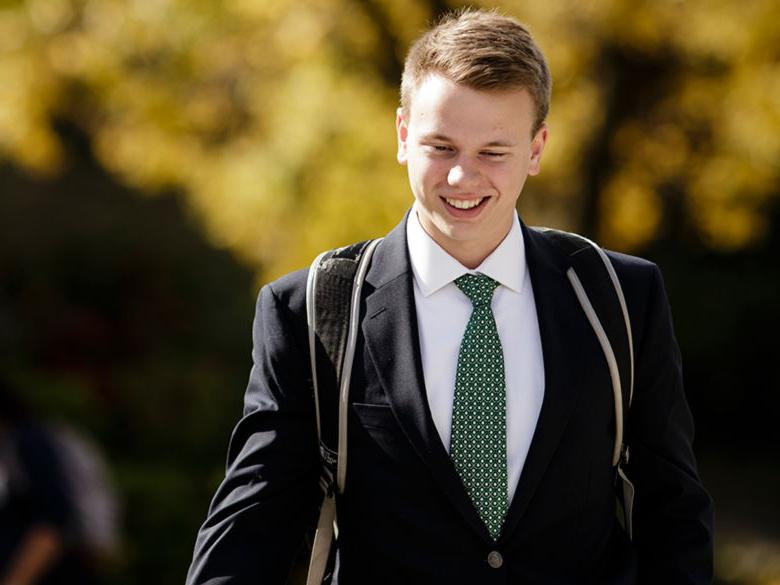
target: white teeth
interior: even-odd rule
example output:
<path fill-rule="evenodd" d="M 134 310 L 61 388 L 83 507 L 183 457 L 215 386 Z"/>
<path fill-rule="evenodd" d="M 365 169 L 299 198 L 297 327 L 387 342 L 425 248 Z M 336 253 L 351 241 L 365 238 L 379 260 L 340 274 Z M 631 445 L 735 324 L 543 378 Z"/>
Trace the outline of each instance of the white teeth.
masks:
<path fill-rule="evenodd" d="M 445 198 L 446 202 L 450 205 L 459 209 L 470 209 L 477 206 L 481 203 L 484 198 L 481 198 L 469 200 L 459 200 L 457 199 Z"/>

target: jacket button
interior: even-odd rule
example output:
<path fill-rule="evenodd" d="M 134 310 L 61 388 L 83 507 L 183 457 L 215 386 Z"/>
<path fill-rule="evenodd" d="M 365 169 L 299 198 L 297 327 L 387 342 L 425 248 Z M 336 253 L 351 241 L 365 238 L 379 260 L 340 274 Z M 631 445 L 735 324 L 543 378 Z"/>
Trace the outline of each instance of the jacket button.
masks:
<path fill-rule="evenodd" d="M 497 569 L 501 567 L 503 563 L 503 558 L 501 554 L 497 551 L 492 551 L 488 554 L 487 561 L 491 568 Z"/>

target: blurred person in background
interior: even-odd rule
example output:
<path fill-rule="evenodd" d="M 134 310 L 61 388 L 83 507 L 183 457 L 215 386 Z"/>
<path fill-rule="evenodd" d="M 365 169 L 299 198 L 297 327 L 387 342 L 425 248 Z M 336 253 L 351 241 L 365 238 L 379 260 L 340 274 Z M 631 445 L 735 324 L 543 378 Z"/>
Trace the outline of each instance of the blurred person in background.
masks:
<path fill-rule="evenodd" d="M 625 294 L 636 357 L 633 405 L 625 417 L 631 456 L 625 467 L 636 488 L 633 539 L 623 530 L 615 513 L 617 480 L 611 461 L 616 424 L 610 375 L 601 349 L 566 276 L 570 261 L 545 232 L 528 229 L 517 217 L 516 203 L 528 175 L 537 175 L 548 134 L 546 119 L 551 83 L 545 59 L 526 29 L 513 19 L 485 11 L 466 11 L 448 16 L 414 43 L 406 60 L 397 120 L 398 160 L 407 167 L 415 204 L 406 217 L 377 247 L 366 277 L 350 394 L 349 461 L 345 492 L 337 497 L 338 538 L 334 584 L 479 584 L 483 583 L 705 585 L 712 582 L 712 503 L 698 476 L 692 447 L 693 423 L 682 386 L 681 362 L 662 279 L 656 265 L 638 258 L 608 252 Z M 254 363 L 245 397 L 244 415 L 231 437 L 226 474 L 199 534 L 187 581 L 189 585 L 282 585 L 321 500 L 315 413 L 309 366 L 305 295 L 307 271 L 302 269 L 266 286 L 260 291 L 254 327 Z M 460 362 L 485 358 L 488 377 L 470 373 Z"/>
<path fill-rule="evenodd" d="M 34 417 L 19 395 L 0 379 L 0 585 L 89 585 L 96 582 L 98 564 L 107 561 L 116 549 L 116 499 L 106 480 L 104 465 L 95 448 L 75 431 L 64 425 L 53 426 Z"/>

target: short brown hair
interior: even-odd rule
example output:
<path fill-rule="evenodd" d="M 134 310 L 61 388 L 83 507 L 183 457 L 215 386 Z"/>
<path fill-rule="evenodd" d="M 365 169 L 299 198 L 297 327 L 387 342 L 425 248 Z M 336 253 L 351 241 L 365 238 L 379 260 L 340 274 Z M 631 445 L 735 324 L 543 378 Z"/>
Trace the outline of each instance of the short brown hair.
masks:
<path fill-rule="evenodd" d="M 405 61 L 401 87 L 401 104 L 404 114 L 408 116 L 413 92 L 427 75 L 437 73 L 455 82 L 480 90 L 497 90 L 521 87 L 529 91 L 536 108 L 536 116 L 533 131 L 537 131 L 546 118 L 549 107 L 551 88 L 551 76 L 543 54 L 532 38 L 527 28 L 513 18 L 502 15 L 495 11 L 465 9 L 446 14 L 412 45 Z"/>

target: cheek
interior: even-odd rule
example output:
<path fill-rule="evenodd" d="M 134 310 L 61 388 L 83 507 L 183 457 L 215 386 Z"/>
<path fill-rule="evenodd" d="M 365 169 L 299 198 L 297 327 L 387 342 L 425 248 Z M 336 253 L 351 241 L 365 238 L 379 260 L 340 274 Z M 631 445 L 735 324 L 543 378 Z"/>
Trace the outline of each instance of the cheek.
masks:
<path fill-rule="evenodd" d="M 527 164 L 516 165 L 507 167 L 496 179 L 501 186 L 502 191 L 506 193 L 515 194 L 519 193 L 525 181 L 527 174 Z"/>
<path fill-rule="evenodd" d="M 417 157 L 412 164 L 410 160 L 410 173 L 415 177 L 418 182 L 428 185 L 437 183 L 446 178 L 447 167 L 439 161 L 434 160 L 427 157 Z"/>

